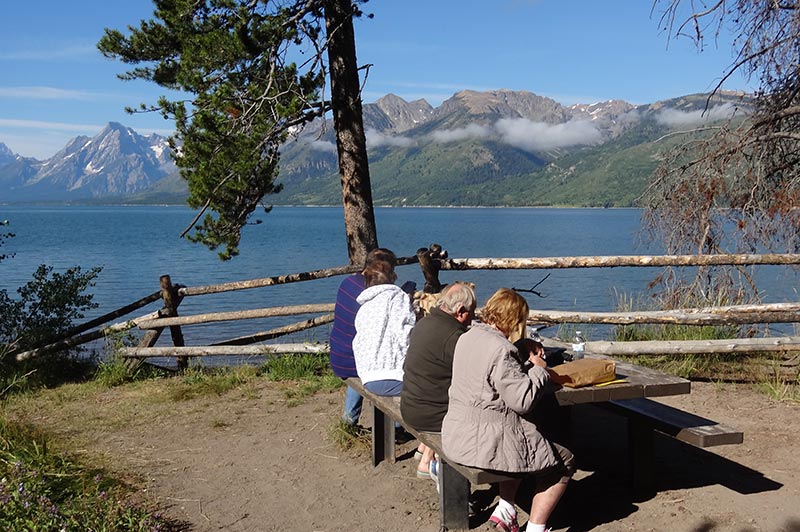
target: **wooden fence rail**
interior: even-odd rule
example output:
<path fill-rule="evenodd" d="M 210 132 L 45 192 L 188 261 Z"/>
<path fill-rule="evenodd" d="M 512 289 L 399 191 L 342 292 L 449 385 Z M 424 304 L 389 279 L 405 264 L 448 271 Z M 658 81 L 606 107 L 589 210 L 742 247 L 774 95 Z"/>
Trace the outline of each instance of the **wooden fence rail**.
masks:
<path fill-rule="evenodd" d="M 729 353 L 744 353 L 791 352 L 800 350 L 800 336 L 790 336 L 788 337 L 753 338 L 706 340 L 666 341 L 627 341 L 623 342 L 605 341 L 594 341 L 586 342 L 585 348 L 587 353 L 611 356 L 630 355 L 651 355 L 696 354 L 694 355 Z"/>
<path fill-rule="evenodd" d="M 566 257 L 508 258 L 482 258 L 444 259 L 439 261 L 441 270 L 487 270 L 510 269 L 552 269 L 575 268 L 635 267 L 700 266 L 741 265 L 800 265 L 800 254 L 717 254 L 715 255 L 670 255 L 626 256 L 588 256 Z"/>
<path fill-rule="evenodd" d="M 743 305 L 681 309 L 658 311 L 587 312 L 548 310 L 530 310 L 528 320 L 534 322 L 557 323 L 611 324 L 616 325 L 650 324 L 719 325 L 749 324 L 762 323 L 789 323 L 800 322 L 800 303 L 774 303 L 776 304 Z"/>
<path fill-rule="evenodd" d="M 163 329 L 169 326 L 175 346 L 182 348 L 183 340 L 181 326 L 222 321 L 302 314 L 331 313 L 334 304 L 303 305 L 177 316 L 177 308 L 183 297 L 263 287 L 343 275 L 359 271 L 358 267 L 349 265 L 306 272 L 203 286 L 189 287 L 171 284 L 169 276 L 161 276 L 161 290 L 81 325 L 47 344 L 22 352 L 11 352 L 21 361 L 52 351 L 73 347 L 134 326 L 147 330 L 137 349 L 163 349 L 153 347 Z M 699 266 L 742 265 L 800 265 L 800 254 L 783 254 L 610 256 L 507 258 L 473 258 L 449 259 L 437 244 L 432 244 L 429 249 L 421 248 L 415 256 L 398 258 L 399 265 L 419 263 L 423 268 L 427 287 L 438 285 L 435 278 L 439 270 L 555 269 L 566 268 Z M 782 304 L 640 312 L 569 312 L 554 310 L 532 310 L 528 319 L 533 322 L 556 323 L 590 323 L 620 325 L 651 323 L 705 325 L 754 323 L 785 323 L 800 322 L 800 304 Z M 213 347 L 238 349 L 241 354 L 243 345 L 274 338 L 331 322 L 332 314 L 326 314 L 282 327 L 218 342 Z M 159 311 L 83 334 L 87 330 L 102 325 L 161 298 L 165 306 Z"/>
<path fill-rule="evenodd" d="M 273 354 L 312 353 L 323 353 L 329 350 L 328 344 L 312 344 L 295 343 L 291 344 L 269 344 L 242 346 L 183 346 L 161 347 L 121 347 L 122 356 L 130 358 L 175 357 L 220 356 L 261 356 Z"/>
<path fill-rule="evenodd" d="M 258 318 L 327 312 L 333 312 L 335 304 L 310 304 L 302 305 L 266 308 L 201 314 L 176 317 L 158 318 L 140 322 L 138 326 L 142 329 L 152 329 L 169 326 L 197 324 Z"/>

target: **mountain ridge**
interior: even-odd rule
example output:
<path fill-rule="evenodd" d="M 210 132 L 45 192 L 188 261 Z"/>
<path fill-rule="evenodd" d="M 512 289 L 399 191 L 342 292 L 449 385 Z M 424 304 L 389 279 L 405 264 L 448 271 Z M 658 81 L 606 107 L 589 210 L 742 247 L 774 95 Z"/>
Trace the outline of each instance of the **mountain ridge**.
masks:
<path fill-rule="evenodd" d="M 657 158 L 654 140 L 689 123 L 707 123 L 710 119 L 724 119 L 733 107 L 748 107 L 742 94 L 720 93 L 706 110 L 707 94 L 688 95 L 639 106 L 620 100 L 564 106 L 553 100 L 530 92 L 501 89 L 492 91 L 459 91 L 435 108 L 423 99 L 410 102 L 390 93 L 363 107 L 375 205 L 500 205 L 510 204 L 600 206 L 630 206 L 636 189 L 642 190 Z M 95 137 L 77 136 L 55 155 L 43 161 L 15 155 L 0 141 L 0 202 L 67 201 L 157 203 L 184 202 L 187 188 L 170 157 L 166 139 L 155 134 L 144 136 L 121 124 L 112 121 Z M 267 203 L 320 205 L 341 203 L 333 126 L 318 119 L 282 146 L 279 180 L 285 187 L 281 194 L 264 198 Z M 603 181 L 620 194 L 612 199 L 604 190 Z"/>

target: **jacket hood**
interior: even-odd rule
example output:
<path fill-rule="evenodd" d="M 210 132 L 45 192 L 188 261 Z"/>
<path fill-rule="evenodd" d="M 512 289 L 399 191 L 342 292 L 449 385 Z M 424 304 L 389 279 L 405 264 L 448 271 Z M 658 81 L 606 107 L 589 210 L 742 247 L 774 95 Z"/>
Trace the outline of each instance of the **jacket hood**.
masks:
<path fill-rule="evenodd" d="M 381 299 L 395 296 L 400 289 L 399 287 L 393 284 L 382 284 L 366 288 L 357 298 L 357 302 L 362 305 L 367 302 L 377 299 Z"/>

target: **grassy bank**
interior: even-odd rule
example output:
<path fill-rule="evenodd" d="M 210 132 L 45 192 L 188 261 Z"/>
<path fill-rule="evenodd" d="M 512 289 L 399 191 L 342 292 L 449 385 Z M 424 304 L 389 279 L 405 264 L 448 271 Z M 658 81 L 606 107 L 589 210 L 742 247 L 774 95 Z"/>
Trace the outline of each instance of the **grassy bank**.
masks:
<path fill-rule="evenodd" d="M 106 463 L 105 458 L 79 451 L 125 427 L 165 415 L 179 416 L 183 408 L 196 408 L 197 401 L 210 401 L 225 394 L 238 393 L 245 400 L 257 399 L 260 387 L 266 384 L 280 392 L 286 405 L 298 404 L 311 394 L 340 387 L 343 383 L 329 371 L 326 355 L 301 355 L 273 358 L 261 366 L 241 366 L 230 368 L 205 368 L 194 364 L 185 374 L 172 376 L 159 371 L 143 370 L 132 376 L 121 371 L 121 362 L 113 359 L 99 366 L 93 379 L 42 389 L 19 388 L 4 396 L 0 419 L 0 530 L 141 532 L 186 530 L 184 524 L 167 519 L 159 507 L 143 496 L 143 481 L 119 469 L 119 464 Z M 224 428 L 225 419 L 215 417 L 208 422 L 215 428 Z M 57 411 L 58 422 L 53 422 L 52 417 Z M 37 420 L 35 426 L 26 420 Z"/>

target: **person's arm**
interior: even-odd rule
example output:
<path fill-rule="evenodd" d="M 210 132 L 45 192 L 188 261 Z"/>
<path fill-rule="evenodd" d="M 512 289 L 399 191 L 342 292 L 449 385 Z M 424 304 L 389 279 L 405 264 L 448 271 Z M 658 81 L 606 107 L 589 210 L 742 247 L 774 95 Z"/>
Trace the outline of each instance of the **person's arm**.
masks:
<path fill-rule="evenodd" d="M 500 355 L 492 371 L 492 382 L 500 397 L 510 409 L 520 414 L 524 414 L 530 411 L 544 392 L 545 386 L 550 379 L 546 366 L 540 356 L 533 355 L 537 360 L 527 372 L 523 372 L 513 350 L 509 350 Z"/>

